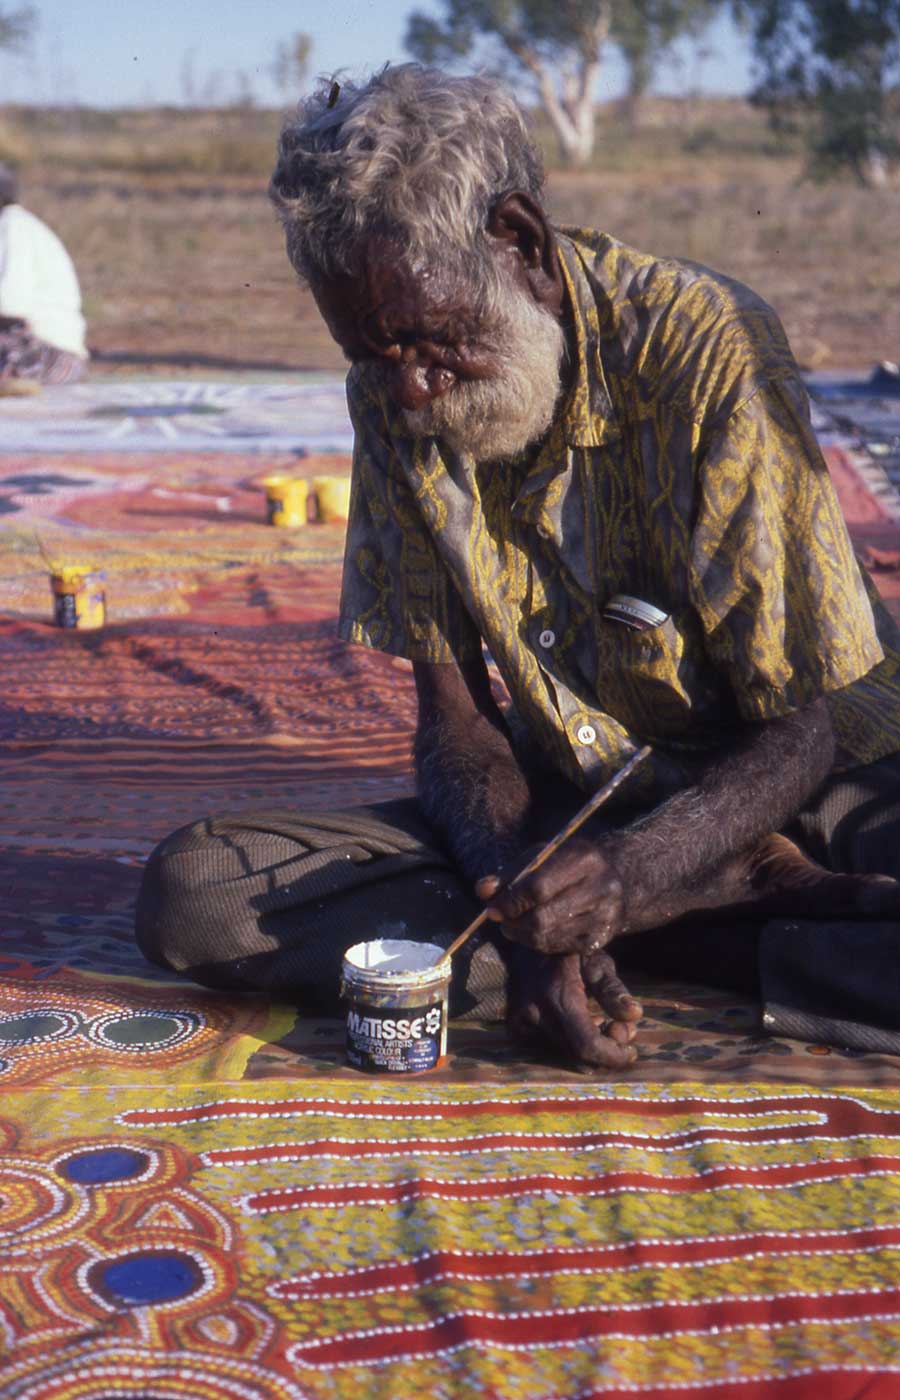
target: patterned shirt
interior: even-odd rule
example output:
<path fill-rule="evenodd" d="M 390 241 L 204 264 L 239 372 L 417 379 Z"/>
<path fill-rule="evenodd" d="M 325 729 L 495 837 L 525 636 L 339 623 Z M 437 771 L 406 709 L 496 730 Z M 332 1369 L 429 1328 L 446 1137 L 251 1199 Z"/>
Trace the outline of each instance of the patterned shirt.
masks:
<path fill-rule="evenodd" d="M 558 230 L 574 383 L 540 447 L 511 463 L 482 463 L 411 432 L 369 365 L 359 363 L 348 376 L 348 399 L 356 437 L 339 632 L 344 639 L 424 662 L 466 661 L 487 647 L 508 689 L 518 716 L 550 764 L 589 791 L 600 785 L 644 742 L 653 745 L 655 767 L 647 785 L 664 792 L 686 781 L 695 758 L 726 742 L 743 724 L 785 715 L 827 694 L 838 741 L 837 766 L 847 769 L 900 749 L 900 635 L 853 555 L 844 520 L 810 424 L 806 392 L 776 314 L 748 288 L 695 264 L 646 256 L 594 231 Z M 635 631 L 607 609 L 618 594 L 652 604 L 665 620 Z"/>

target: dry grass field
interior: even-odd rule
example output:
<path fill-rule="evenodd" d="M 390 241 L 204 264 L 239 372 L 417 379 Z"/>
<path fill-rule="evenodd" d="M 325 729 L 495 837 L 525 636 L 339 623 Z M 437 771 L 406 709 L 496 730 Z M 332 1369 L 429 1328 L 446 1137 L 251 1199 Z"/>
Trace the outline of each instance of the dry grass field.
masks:
<path fill-rule="evenodd" d="M 21 163 L 25 201 L 61 233 L 79 269 L 98 372 L 115 372 L 125 363 L 168 369 L 222 362 L 275 369 L 337 369 L 343 364 L 308 298 L 294 283 L 265 193 L 280 115 L 255 109 L 201 112 L 174 109 L 108 112 L 0 108 L 0 154 Z M 799 361 L 806 367 L 852 367 L 900 357 L 900 182 L 876 192 L 847 181 L 817 186 L 804 178 L 800 153 L 775 144 L 760 114 L 737 100 L 654 100 L 636 130 L 627 131 L 611 108 L 598 113 L 598 149 L 593 169 L 581 173 L 550 170 L 548 199 L 558 220 L 601 227 L 638 247 L 703 262 L 747 282 L 771 302 L 783 318 Z"/>

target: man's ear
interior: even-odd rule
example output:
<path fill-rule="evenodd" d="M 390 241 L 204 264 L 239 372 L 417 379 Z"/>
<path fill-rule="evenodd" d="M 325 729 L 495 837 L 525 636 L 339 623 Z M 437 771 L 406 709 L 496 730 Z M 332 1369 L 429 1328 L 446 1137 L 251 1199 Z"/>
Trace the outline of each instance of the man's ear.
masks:
<path fill-rule="evenodd" d="M 541 205 L 529 194 L 523 191 L 510 191 L 501 196 L 493 205 L 487 218 L 487 232 L 508 251 L 515 254 L 520 274 L 528 284 L 537 301 L 557 314 L 562 310 L 564 291 L 558 260 L 555 234 Z"/>

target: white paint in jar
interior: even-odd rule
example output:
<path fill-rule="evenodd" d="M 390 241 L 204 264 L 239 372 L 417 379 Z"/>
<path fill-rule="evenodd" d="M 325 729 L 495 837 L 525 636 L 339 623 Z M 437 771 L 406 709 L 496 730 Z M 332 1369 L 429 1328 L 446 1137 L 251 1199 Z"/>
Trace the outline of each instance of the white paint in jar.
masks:
<path fill-rule="evenodd" d="M 448 996 L 451 966 L 444 958 L 444 950 L 436 945 L 397 939 L 379 939 L 354 945 L 344 953 L 340 991 L 347 1008 L 346 1052 L 348 1063 L 366 1073 L 419 1073 L 442 1066 L 446 1057 Z"/>

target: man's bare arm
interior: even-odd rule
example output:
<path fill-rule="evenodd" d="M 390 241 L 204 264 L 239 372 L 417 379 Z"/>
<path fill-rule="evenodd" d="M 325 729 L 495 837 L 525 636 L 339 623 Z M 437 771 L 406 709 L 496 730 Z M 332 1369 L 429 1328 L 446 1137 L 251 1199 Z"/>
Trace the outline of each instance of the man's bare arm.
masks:
<path fill-rule="evenodd" d="M 514 755 L 507 726 L 491 694 L 487 671 L 482 658 L 466 666 L 416 664 L 414 669 L 419 701 L 419 719 L 415 744 L 416 773 L 420 806 L 470 881 L 521 857 L 531 802 L 528 782 Z M 643 1010 L 621 982 L 609 955 L 548 959 L 502 938 L 499 949 L 509 972 L 509 1021 L 517 1033 L 539 1037 L 579 1061 L 611 1069 L 624 1069 L 635 1059 L 635 1049 L 630 1043 Z M 590 993 L 608 1018 L 601 1029 L 588 999 Z"/>
<path fill-rule="evenodd" d="M 528 783 L 513 753 L 508 728 L 491 693 L 489 677 L 482 656 L 464 665 L 414 663 L 419 711 L 414 749 L 418 797 L 427 819 L 440 834 L 466 877 L 472 882 L 514 858 L 522 848 L 531 797 Z"/>
<path fill-rule="evenodd" d="M 500 881 L 482 881 L 478 893 L 487 898 L 508 935 L 543 953 L 569 953 L 602 945 L 619 934 L 662 925 L 692 910 L 752 898 L 750 854 L 767 835 L 783 827 L 817 789 L 833 765 L 834 741 L 826 701 L 820 700 L 786 717 L 748 727 L 739 740 L 709 763 L 696 782 L 627 829 L 597 840 L 574 838 L 537 872 L 512 890 L 498 888 Z"/>
<path fill-rule="evenodd" d="M 750 878 L 751 870 L 744 859 L 768 834 L 782 830 L 821 786 L 834 763 L 835 741 L 827 701 L 820 699 L 788 716 L 748 727 L 744 734 L 705 768 L 696 784 L 684 790 L 620 835 L 614 860 L 628 889 L 625 931 L 653 927 L 694 907 L 735 902 L 735 884 Z"/>

